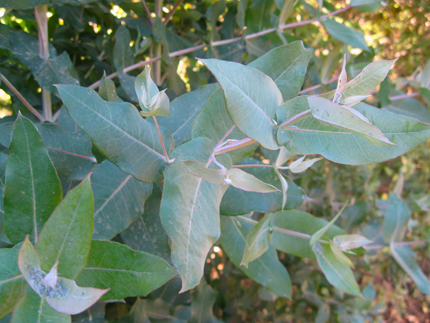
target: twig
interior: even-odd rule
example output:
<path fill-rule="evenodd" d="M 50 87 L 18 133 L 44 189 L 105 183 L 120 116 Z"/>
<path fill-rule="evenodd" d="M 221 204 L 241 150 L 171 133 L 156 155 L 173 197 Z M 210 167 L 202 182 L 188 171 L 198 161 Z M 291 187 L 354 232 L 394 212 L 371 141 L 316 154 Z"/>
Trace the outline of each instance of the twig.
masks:
<path fill-rule="evenodd" d="M 234 150 L 247 146 L 254 144 L 256 141 L 248 137 L 240 140 L 238 140 L 230 144 L 224 146 L 218 147 L 214 149 L 214 155 L 218 155 Z"/>
<path fill-rule="evenodd" d="M 219 147 L 224 141 L 233 130 L 234 130 L 235 126 L 234 124 L 231 129 L 228 131 L 227 132 L 218 143 L 216 147 Z"/>
<path fill-rule="evenodd" d="M 258 167 L 267 168 L 274 168 L 274 166 L 273 165 L 263 164 L 249 164 L 247 165 L 234 165 L 231 167 L 236 168 L 254 168 Z"/>
<path fill-rule="evenodd" d="M 415 93 L 399 95 L 397 96 L 389 97 L 390 100 L 393 101 L 405 99 L 415 97 L 420 95 L 420 93 L 419 92 L 415 92 Z"/>
<path fill-rule="evenodd" d="M 179 6 L 182 2 L 184 0 L 178 0 L 175 5 L 174 7 L 163 20 L 164 24 L 167 24 L 170 19 L 173 15 Z"/>
<path fill-rule="evenodd" d="M 143 6 L 147 14 L 149 20 L 152 26 L 154 25 L 154 22 L 152 18 L 151 13 L 149 10 L 149 8 L 148 8 L 145 0 L 141 0 Z"/>
<path fill-rule="evenodd" d="M 153 119 L 157 129 L 160 141 L 163 151 L 166 162 L 169 162 L 169 157 L 166 150 L 163 138 L 162 137 L 161 131 L 157 120 L 155 116 L 152 116 Z"/>
<path fill-rule="evenodd" d="M 304 89 L 299 92 L 299 94 L 303 94 L 317 89 L 323 86 L 331 83 L 337 80 L 338 78 L 338 76 L 336 76 L 327 81 L 327 82 L 312 86 L 308 88 Z"/>
<path fill-rule="evenodd" d="M 21 94 L 9 81 L 2 73 L 1 75 L 1 79 L 2 81 L 18 98 L 27 108 L 27 109 L 31 112 L 42 122 L 44 122 L 45 121 L 42 115 L 25 99 Z"/>

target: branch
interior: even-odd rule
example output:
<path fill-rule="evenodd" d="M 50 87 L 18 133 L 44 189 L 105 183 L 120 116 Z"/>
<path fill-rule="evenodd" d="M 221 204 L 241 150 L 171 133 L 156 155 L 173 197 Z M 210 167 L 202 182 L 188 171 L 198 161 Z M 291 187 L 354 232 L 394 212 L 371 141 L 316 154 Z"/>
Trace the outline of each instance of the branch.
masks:
<path fill-rule="evenodd" d="M 179 6 L 182 2 L 184 0 L 178 0 L 175 5 L 174 7 L 163 20 L 164 24 L 167 24 L 170 19 L 173 15 Z"/>
<path fill-rule="evenodd" d="M 151 13 L 149 10 L 149 8 L 148 8 L 145 0 L 141 0 L 143 6 L 147 14 L 149 20 L 152 26 L 154 25 L 154 22 L 152 18 Z"/>
<path fill-rule="evenodd" d="M 25 99 L 21 94 L 9 81 L 2 73 L 1 75 L 1 79 L 2 81 L 18 98 L 27 108 L 27 109 L 35 115 L 40 121 L 40 122 L 44 122 L 45 121 L 42 115 Z"/>
<path fill-rule="evenodd" d="M 240 140 L 238 140 L 230 144 L 225 145 L 220 147 L 216 147 L 214 150 L 214 155 L 218 155 L 234 150 L 247 146 L 254 144 L 256 141 L 248 137 L 245 138 Z"/>
<path fill-rule="evenodd" d="M 415 97 L 420 95 L 420 93 L 419 92 L 415 92 L 415 93 L 399 95 L 397 96 L 389 97 L 390 100 L 393 101 L 405 99 Z"/>

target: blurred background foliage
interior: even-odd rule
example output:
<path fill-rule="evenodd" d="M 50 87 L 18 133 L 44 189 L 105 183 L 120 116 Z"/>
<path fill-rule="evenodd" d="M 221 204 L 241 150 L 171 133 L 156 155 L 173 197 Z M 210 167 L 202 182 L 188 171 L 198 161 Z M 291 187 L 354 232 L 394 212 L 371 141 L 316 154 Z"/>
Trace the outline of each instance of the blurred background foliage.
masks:
<path fill-rule="evenodd" d="M 89 86 L 100 79 L 104 72 L 108 75 L 115 71 L 113 57 L 116 30 L 122 25 L 127 26 L 131 36 L 132 61 L 137 62 L 154 57 L 154 39 L 161 43 L 167 53 L 205 44 L 210 46 L 177 57 L 165 58 L 161 64 L 160 85 L 172 99 L 184 93 L 215 81 L 209 72 L 198 63 L 195 57 L 215 57 L 244 63 L 248 63 L 275 47 L 296 40 L 301 40 L 313 51 L 303 89 L 313 88 L 306 93 L 317 93 L 333 89 L 340 70 L 343 53 L 348 53 L 348 73 L 351 78 L 372 60 L 400 57 L 380 92 L 367 101 L 376 106 L 406 111 L 412 105 L 418 115 L 429 107 L 421 97 L 393 101 L 390 96 L 410 94 L 418 91 L 417 83 L 430 55 L 430 3 L 426 0 L 388 0 L 383 4 L 358 7 L 340 13 L 333 19 L 364 33 L 369 50 L 360 49 L 338 41 L 318 22 L 266 34 L 246 41 L 243 36 L 285 24 L 302 22 L 345 7 L 350 2 L 331 0 L 326 1 L 306 0 L 292 1 L 291 12 L 282 14 L 283 0 L 182 1 L 166 27 L 166 33 L 158 35 L 154 32 L 140 0 L 86 1 L 62 0 L 50 7 L 49 35 L 58 55 L 67 51 L 82 86 Z M 76 322 L 116 322 L 173 322 L 177 318 L 189 319 L 195 302 L 206 301 L 208 314 L 213 303 L 213 316 L 209 315 L 207 322 L 336 322 L 430 322 L 430 297 L 423 295 L 385 249 L 375 250 L 355 258 L 355 273 L 364 295 L 363 299 L 348 296 L 331 287 L 320 271 L 315 259 L 304 259 L 280 253 L 279 258 L 291 274 L 293 285 L 293 300 L 279 298 L 244 275 L 228 258 L 218 243 L 208 257 L 204 281 L 196 290 L 177 295 L 181 284 L 176 278 L 144 299 L 129 298 L 125 303 L 98 304 L 89 311 L 73 318 Z M 422 244 L 413 246 L 419 264 L 426 275 L 430 275 L 427 241 L 430 227 L 430 141 L 405 155 L 381 164 L 357 167 L 336 164 L 326 161 L 317 163 L 305 173 L 291 178 L 306 191 L 308 198 L 300 208 L 316 216 L 331 218 L 346 201 L 352 201 L 342 216 L 340 226 L 350 233 L 358 232 L 372 239 L 381 229 L 382 217 L 377 207 L 394 189 L 401 193 L 412 211 L 408 237 L 414 240 L 423 240 Z M 40 88 L 29 70 L 12 54 L 13 50 L 0 38 L 0 70 L 34 107 L 40 108 Z M 37 34 L 37 27 L 32 10 L 15 10 L 7 12 L 4 8 L 0 28 L 1 36 L 17 30 Z M 26 109 L 3 82 L 0 93 L 0 116 L 4 117 Z M 238 37 L 237 41 L 225 45 L 211 46 L 211 42 L 234 38 Z M 164 17 L 174 8 L 175 1 L 164 1 Z M 269 156 L 260 149 L 254 157 L 266 163 Z M 59 109 L 61 102 L 55 95 L 52 103 Z M 154 1 L 147 1 L 149 11 L 154 12 Z M 119 95 L 127 99 L 127 92 L 119 90 Z M 140 69 L 129 71 L 129 75 L 137 75 Z M 254 212 L 253 217 L 258 220 L 262 215 Z M 113 78 L 118 87 L 120 80 Z M 323 3 L 322 12 L 318 3 Z"/>

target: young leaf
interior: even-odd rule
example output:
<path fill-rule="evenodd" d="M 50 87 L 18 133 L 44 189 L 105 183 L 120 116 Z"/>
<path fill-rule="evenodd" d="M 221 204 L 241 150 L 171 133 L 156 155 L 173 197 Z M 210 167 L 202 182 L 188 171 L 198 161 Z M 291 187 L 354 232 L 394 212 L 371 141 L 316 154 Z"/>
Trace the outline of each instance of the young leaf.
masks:
<path fill-rule="evenodd" d="M 225 183 L 225 179 L 227 174 L 227 170 L 226 168 L 220 169 L 209 169 L 205 167 L 199 163 L 194 161 L 183 161 L 183 163 L 185 167 L 189 172 L 195 176 L 202 178 L 210 183 L 215 184 L 221 184 Z"/>
<path fill-rule="evenodd" d="M 389 144 L 394 145 L 391 141 L 386 138 L 384 134 L 365 117 L 361 113 L 354 109 L 349 107 L 339 105 L 321 97 L 309 96 L 308 98 L 309 106 L 312 112 L 313 117 L 314 117 L 324 124 L 337 128 L 343 129 L 349 132 L 357 134 L 365 139 L 375 145 L 385 145 Z"/>
<path fill-rule="evenodd" d="M 144 182 L 152 182 L 161 177 L 159 171 L 166 163 L 156 127 L 141 117 L 136 108 L 131 104 L 104 101 L 95 91 L 68 85 L 59 85 L 58 88 L 62 99 L 71 117 L 85 130 L 102 153 L 112 162 L 125 172 Z M 160 128 L 168 154 L 173 150 L 172 136 L 166 129 Z"/>
<path fill-rule="evenodd" d="M 387 204 L 385 208 L 380 208 L 380 212 L 385 215 L 385 218 L 383 228 L 383 238 L 385 243 L 396 242 L 402 241 L 411 213 L 406 203 L 395 194 L 391 193 Z"/>
<path fill-rule="evenodd" d="M 346 63 L 346 55 L 345 53 L 344 57 L 342 69 L 341 73 L 339 77 L 337 86 L 333 100 L 334 103 L 339 103 L 339 101 L 343 95 L 344 90 L 347 82 Z"/>
<path fill-rule="evenodd" d="M 340 235 L 333 238 L 333 241 L 337 247 L 338 247 L 342 250 L 349 250 L 359 248 L 368 244 L 372 243 L 373 242 L 369 240 L 363 236 L 356 234 L 348 234 L 346 235 Z"/>
<path fill-rule="evenodd" d="M 91 178 L 91 185 L 94 195 L 94 224 L 93 239 L 105 240 L 109 240 L 125 229 L 143 213 L 145 201 L 151 194 L 153 184 L 143 183 L 123 172 L 113 164 L 106 160 L 94 168 Z"/>
<path fill-rule="evenodd" d="M 59 262 L 58 271 L 61 277 L 75 279 L 79 273 L 85 266 L 90 249 L 91 239 L 93 228 L 94 203 L 89 178 L 69 192 L 63 200 L 54 211 L 41 232 L 35 249 L 41 260 L 41 268 L 44 272 L 48 272 L 54 265 L 55 263 Z"/>
<path fill-rule="evenodd" d="M 310 245 L 311 247 L 323 237 L 327 231 L 331 228 L 342 213 L 342 212 L 345 208 L 347 205 L 347 203 L 346 202 L 342 208 L 333 219 L 322 228 L 313 234 L 310 240 Z"/>
<path fill-rule="evenodd" d="M 270 244 L 277 249 L 283 252 L 305 258 L 316 258 L 309 244 L 309 238 L 314 232 L 326 226 L 328 222 L 323 219 L 315 217 L 308 213 L 295 210 L 288 211 L 279 212 L 273 213 L 272 222 L 272 228 L 276 227 L 304 234 L 303 237 L 301 237 L 290 235 L 274 230 L 271 236 Z M 345 231 L 334 225 L 329 228 L 325 235 L 330 239 L 338 235 L 345 234 Z"/>
<path fill-rule="evenodd" d="M 418 289 L 426 295 L 430 295 L 430 282 L 419 266 L 414 259 L 415 256 L 413 251 L 408 246 L 404 245 L 398 245 L 394 243 L 390 243 L 390 248 L 393 256 L 396 261 L 400 266 L 414 281 L 417 285 Z"/>
<path fill-rule="evenodd" d="M 242 190 L 251 192 L 268 193 L 272 192 L 279 191 L 275 186 L 266 183 L 260 180 L 254 176 L 241 170 L 237 168 L 233 168 L 227 171 L 227 177 L 231 179 L 231 185 Z"/>
<path fill-rule="evenodd" d="M 193 160 L 202 164 L 207 165 L 213 152 L 214 144 L 210 139 L 201 137 L 192 140 L 180 146 L 175 162 L 170 166 L 165 175 L 163 195 L 160 210 L 160 215 L 162 223 L 171 240 L 172 252 L 172 263 L 176 268 L 183 282 L 181 291 L 185 291 L 194 287 L 199 283 L 203 274 L 203 269 L 208 252 L 220 235 L 219 220 L 219 206 L 223 192 L 222 185 L 211 184 L 189 173 L 181 160 Z M 194 153 L 199 150 L 198 156 Z"/>
<path fill-rule="evenodd" d="M 276 170 L 278 177 L 280 180 L 282 188 L 282 211 L 283 211 L 286 205 L 288 198 L 288 186 L 289 188 L 288 182 L 285 178 L 283 174 L 276 169 Z"/>
<path fill-rule="evenodd" d="M 0 267 L 0 319 L 2 318 L 12 311 L 16 303 L 17 303 L 24 293 L 26 283 L 24 278 L 20 271 L 17 263 L 18 253 L 18 249 L 8 249 L 4 248 L 0 250 L 0 260 L 1 258 Z"/>
<path fill-rule="evenodd" d="M 62 198 L 62 187 L 54 167 L 50 159 L 46 148 L 42 138 L 34 125 L 26 118 L 19 114 L 14 125 L 12 135 L 12 139 L 9 149 L 9 155 L 6 172 L 6 179 L 4 203 L 5 219 L 5 230 L 8 237 L 14 244 L 24 240 L 25 236 L 29 234 L 32 241 L 37 242 L 40 231 L 46 221 Z"/>
<path fill-rule="evenodd" d="M 304 162 L 304 158 L 307 156 L 302 156 L 302 157 L 292 163 L 288 166 L 288 169 L 293 173 L 300 173 L 305 171 L 309 168 L 316 162 L 322 159 L 323 158 L 316 158 L 305 161 Z"/>
<path fill-rule="evenodd" d="M 100 82 L 98 93 L 103 100 L 111 102 L 123 102 L 123 100 L 122 100 L 117 96 L 115 83 L 110 79 L 106 77 L 106 72 L 104 72 L 104 74 Z"/>
<path fill-rule="evenodd" d="M 278 168 L 282 166 L 284 164 L 289 160 L 295 156 L 290 152 L 284 147 L 284 146 L 280 148 L 278 156 L 275 163 L 275 167 Z"/>
<path fill-rule="evenodd" d="M 143 252 L 135 251 L 124 245 L 114 242 L 93 240 L 87 264 L 75 281 L 79 284 L 93 286 L 99 288 L 110 288 L 109 292 L 104 295 L 101 300 L 114 300 L 141 295 L 146 295 L 166 283 L 175 273 L 174 269 L 167 264 L 162 258 Z"/>
<path fill-rule="evenodd" d="M 277 296 L 291 298 L 291 284 L 289 275 L 283 264 L 278 260 L 278 256 L 276 250 L 272 246 L 262 255 L 254 261 L 249 264 L 248 269 L 240 265 L 246 245 L 246 237 L 253 226 L 248 223 L 240 221 L 233 217 L 229 217 L 221 216 L 221 229 L 222 233 L 220 239 L 222 245 L 222 249 L 234 264 L 249 277 L 267 288 Z"/>
<path fill-rule="evenodd" d="M 270 222 L 272 214 L 268 212 L 249 232 L 246 237 L 246 244 L 245 249 L 242 260 L 240 265 L 248 268 L 248 264 L 258 258 L 268 250 L 269 246 L 270 233 L 272 231 Z"/>
<path fill-rule="evenodd" d="M 354 266 L 351 260 L 342 252 L 337 245 L 332 242 L 334 241 L 330 241 L 330 248 L 334 255 L 340 263 L 345 264 L 352 268 L 354 268 Z"/>
<path fill-rule="evenodd" d="M 278 144 L 273 134 L 276 126 L 274 122 L 276 109 L 282 102 L 282 95 L 273 80 L 259 70 L 236 63 L 211 59 L 202 61 L 214 75 L 222 88 L 225 97 L 227 110 L 234 124 L 245 134 L 251 138 L 261 143 L 265 148 L 272 149 L 279 149 Z"/>
<path fill-rule="evenodd" d="M 355 30 L 350 28 L 343 24 L 337 22 L 333 19 L 326 19 L 322 21 L 322 22 L 327 32 L 334 38 L 354 47 L 369 51 L 369 48 L 367 44 L 363 34 Z"/>
<path fill-rule="evenodd" d="M 329 245 L 325 244 L 315 244 L 312 248 L 316 256 L 318 263 L 327 279 L 332 285 L 341 290 L 352 295 L 361 296 L 360 291 L 354 276 L 351 270 L 347 265 L 340 262 L 333 253 Z"/>

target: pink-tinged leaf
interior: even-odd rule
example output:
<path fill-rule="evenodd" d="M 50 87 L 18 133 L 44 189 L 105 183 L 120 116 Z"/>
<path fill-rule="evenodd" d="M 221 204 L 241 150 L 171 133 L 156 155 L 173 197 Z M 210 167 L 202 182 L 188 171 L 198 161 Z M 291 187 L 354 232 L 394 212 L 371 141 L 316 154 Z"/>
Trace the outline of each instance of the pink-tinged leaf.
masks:
<path fill-rule="evenodd" d="M 44 277 L 43 282 L 49 286 L 53 288 L 55 288 L 57 284 L 58 278 L 58 259 L 48 274 Z"/>
<path fill-rule="evenodd" d="M 264 193 L 279 191 L 277 188 L 260 180 L 254 176 L 241 170 L 237 168 L 233 168 L 227 171 L 227 179 L 230 179 L 231 185 L 237 188 L 241 189 L 245 191 Z"/>
<path fill-rule="evenodd" d="M 63 313 L 74 315 L 84 311 L 96 303 L 109 289 L 100 289 L 89 287 L 79 287 L 74 280 L 62 278 L 58 278 L 57 291 L 56 297 L 46 297 L 48 304 L 56 310 Z"/>
<path fill-rule="evenodd" d="M 40 284 L 43 284 L 43 279 L 45 275 L 42 275 L 40 268 L 40 261 L 35 250 L 33 246 L 29 240 L 29 236 L 27 235 L 19 251 L 18 256 L 18 266 L 25 279 L 34 290 L 40 295 L 38 291 Z"/>

